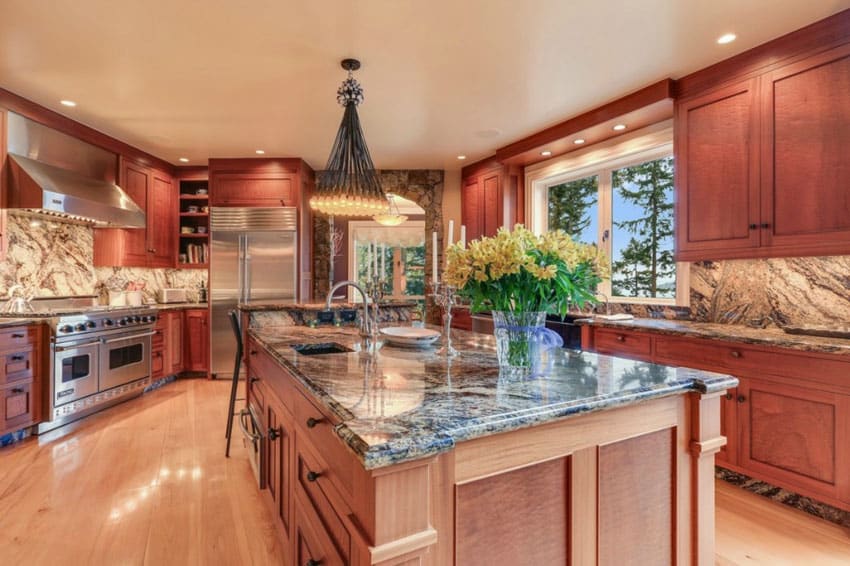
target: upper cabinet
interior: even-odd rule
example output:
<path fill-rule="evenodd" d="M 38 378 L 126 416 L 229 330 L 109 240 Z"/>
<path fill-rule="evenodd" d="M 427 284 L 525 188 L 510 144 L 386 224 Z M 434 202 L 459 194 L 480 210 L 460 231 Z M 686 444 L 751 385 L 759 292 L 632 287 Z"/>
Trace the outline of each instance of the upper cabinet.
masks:
<path fill-rule="evenodd" d="M 804 58 L 761 75 L 679 100 L 676 109 L 677 260 L 685 261 L 716 259 L 849 254 L 850 250 L 850 103 L 850 44 Z"/>
<path fill-rule="evenodd" d="M 210 206 L 254 207 L 299 206 L 301 173 L 306 166 L 300 159 L 210 159 Z"/>
<path fill-rule="evenodd" d="M 119 184 L 127 194 L 146 214 L 146 229 L 96 229 L 94 233 L 94 266 L 153 267 L 170 267 L 174 265 L 176 250 L 176 191 L 172 177 L 168 173 L 144 166 L 125 158 L 120 159 Z"/>
<path fill-rule="evenodd" d="M 468 241 L 484 236 L 493 236 L 500 227 L 512 227 L 516 222 L 523 222 L 521 184 L 521 170 L 517 167 L 504 166 L 492 159 L 463 168 L 461 192 L 462 224 L 466 225 Z"/>

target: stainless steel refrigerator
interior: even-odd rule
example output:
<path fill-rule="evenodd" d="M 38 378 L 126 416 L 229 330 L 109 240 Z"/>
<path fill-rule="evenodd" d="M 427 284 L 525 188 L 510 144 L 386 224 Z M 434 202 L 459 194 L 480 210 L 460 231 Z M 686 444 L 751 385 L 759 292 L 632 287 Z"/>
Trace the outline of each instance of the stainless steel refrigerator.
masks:
<path fill-rule="evenodd" d="M 213 207 L 210 214 L 211 246 L 210 266 L 211 334 L 211 372 L 219 377 L 232 376 L 236 347 L 236 343 L 227 312 L 240 304 L 263 303 L 295 303 L 297 299 L 297 209 L 293 207 L 247 208 Z"/>

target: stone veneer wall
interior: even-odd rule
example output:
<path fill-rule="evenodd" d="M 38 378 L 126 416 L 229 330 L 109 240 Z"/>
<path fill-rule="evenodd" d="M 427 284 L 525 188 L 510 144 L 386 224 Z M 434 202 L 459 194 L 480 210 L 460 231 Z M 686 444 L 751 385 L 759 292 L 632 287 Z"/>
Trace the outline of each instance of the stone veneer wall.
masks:
<path fill-rule="evenodd" d="M 105 295 L 106 288 L 123 289 L 128 281 L 146 282 L 145 299 L 153 299 L 157 290 L 166 287 L 186 288 L 194 292 L 202 283 L 207 284 L 207 269 L 151 269 L 141 268 L 93 267 L 93 227 L 42 220 L 34 223 L 32 218 L 9 213 L 7 222 L 8 250 L 6 261 L 0 264 L 0 297 L 6 296 L 7 291 L 12 285 L 22 284 L 28 294 L 39 296 L 55 296 L 89 294 Z"/>
<path fill-rule="evenodd" d="M 431 252 L 432 241 L 429 235 L 436 230 L 438 234 L 438 245 L 441 265 L 442 261 L 443 216 L 442 211 L 444 176 L 444 170 L 381 170 L 379 174 L 384 190 L 413 201 L 425 211 L 426 257 L 425 276 L 427 281 L 431 280 Z M 313 282 L 314 299 L 325 298 L 330 287 L 329 276 L 330 263 L 329 226 L 328 218 L 317 214 L 314 216 L 313 233 Z M 426 317 L 427 321 L 439 321 L 439 310 L 429 298 L 427 302 Z"/>

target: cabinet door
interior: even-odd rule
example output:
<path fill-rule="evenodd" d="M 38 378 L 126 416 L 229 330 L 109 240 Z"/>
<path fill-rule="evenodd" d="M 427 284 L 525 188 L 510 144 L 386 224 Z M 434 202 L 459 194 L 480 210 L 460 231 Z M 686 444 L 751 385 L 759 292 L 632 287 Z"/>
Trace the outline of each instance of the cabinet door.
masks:
<path fill-rule="evenodd" d="M 122 160 L 121 179 L 121 186 L 130 198 L 148 215 L 148 194 L 150 190 L 150 178 L 148 170 L 131 162 Z M 122 256 L 116 265 L 143 267 L 147 265 L 147 229 L 122 229 L 114 236 L 123 239 L 123 245 Z"/>
<path fill-rule="evenodd" d="M 209 363 L 209 358 L 208 351 L 209 345 L 208 314 L 206 310 L 194 309 L 185 311 L 185 326 L 184 359 L 185 370 L 190 371 L 208 371 Z"/>
<path fill-rule="evenodd" d="M 716 460 L 719 464 L 726 463 L 734 465 L 738 463 L 739 432 L 737 423 L 738 397 L 737 389 L 728 389 L 721 401 L 720 411 L 721 415 L 721 434 L 726 437 L 727 443 L 716 455 Z"/>
<path fill-rule="evenodd" d="M 498 173 L 489 173 L 484 175 L 482 180 L 483 198 L 482 206 L 483 212 L 483 232 L 485 236 L 494 236 L 503 223 L 501 216 L 501 188 L 502 176 Z"/>
<path fill-rule="evenodd" d="M 149 250 L 148 265 L 152 267 L 172 267 L 176 256 L 175 245 L 177 228 L 176 223 L 176 196 L 173 181 L 169 176 L 157 171 L 153 171 L 150 177 L 151 181 L 147 219 L 147 229 Z"/>
<path fill-rule="evenodd" d="M 183 322 L 182 324 L 183 315 L 182 311 L 174 311 L 176 312 L 167 313 L 168 317 L 169 333 L 169 342 L 168 346 L 169 356 L 168 364 L 170 367 L 169 373 L 174 374 L 180 373 L 183 369 Z"/>
<path fill-rule="evenodd" d="M 288 547 L 292 525 L 292 497 L 293 493 L 292 476 L 292 462 L 294 447 L 292 434 L 292 418 L 277 400 L 270 394 L 267 406 L 267 456 L 266 460 L 267 470 L 267 486 L 273 501 L 273 507 L 278 524 L 283 533 Z"/>
<path fill-rule="evenodd" d="M 765 97 L 763 164 L 763 219 L 772 220 L 765 234 L 768 243 L 775 246 L 823 245 L 847 243 L 842 249 L 843 253 L 850 252 L 850 133 L 850 46 L 846 45 L 779 69 L 766 76 L 764 81 Z"/>
<path fill-rule="evenodd" d="M 803 493 L 835 499 L 848 498 L 850 460 L 847 455 L 850 451 L 850 398 L 838 394 L 751 378 L 741 378 L 738 388 L 739 411 L 738 416 L 741 433 L 740 465 L 758 477 Z"/>
<path fill-rule="evenodd" d="M 295 514 L 295 535 L 294 539 L 295 563 L 300 566 L 310 564 L 325 566 L 342 566 L 347 563 L 337 550 L 322 525 L 310 503 L 298 493 L 296 497 Z"/>
<path fill-rule="evenodd" d="M 256 206 L 260 207 L 283 206 L 297 206 L 295 185 L 296 179 L 296 174 L 282 173 L 278 175 L 267 173 L 250 174 L 246 173 L 219 173 L 213 177 L 210 189 L 210 206 Z"/>
<path fill-rule="evenodd" d="M 461 197 L 462 215 L 462 223 L 467 227 L 467 240 L 470 241 L 480 238 L 483 234 L 484 226 L 481 187 L 480 179 L 476 176 L 464 180 Z"/>
<path fill-rule="evenodd" d="M 723 88 L 680 103 L 676 110 L 676 189 L 677 193 L 676 228 L 677 257 L 682 260 L 710 259 L 724 257 L 727 252 L 758 248 L 760 241 L 759 179 L 759 123 L 757 78 Z"/>
<path fill-rule="evenodd" d="M 33 424 L 34 420 L 34 413 L 32 389 L 32 381 L 29 382 L 12 385 L 0 390 L 0 402 L 2 402 L 2 406 L 0 406 L 0 416 L 2 416 L 2 420 L 0 420 L 0 434 L 7 432 L 16 430 Z"/>

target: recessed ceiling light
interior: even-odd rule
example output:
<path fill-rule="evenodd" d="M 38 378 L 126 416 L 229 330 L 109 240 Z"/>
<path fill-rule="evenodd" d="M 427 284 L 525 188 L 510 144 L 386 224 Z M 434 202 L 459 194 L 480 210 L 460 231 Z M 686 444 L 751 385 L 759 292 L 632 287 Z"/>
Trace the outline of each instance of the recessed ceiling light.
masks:
<path fill-rule="evenodd" d="M 726 33 L 721 36 L 717 39 L 717 43 L 720 44 L 726 44 L 730 43 L 735 40 L 737 36 L 733 33 Z"/>
<path fill-rule="evenodd" d="M 61 100 L 60 103 L 61 104 L 68 107 L 74 107 L 76 106 L 76 102 L 69 100 Z"/>
<path fill-rule="evenodd" d="M 541 151 L 540 155 L 546 157 L 551 156 L 552 154 L 552 152 L 548 150 L 543 150 L 545 151 Z"/>
<path fill-rule="evenodd" d="M 261 155 L 265 154 L 265 151 L 261 149 L 254 150 L 256 154 Z"/>
<path fill-rule="evenodd" d="M 585 140 L 580 138 L 575 140 L 574 141 L 573 143 L 577 145 L 580 145 L 585 143 Z"/>
<path fill-rule="evenodd" d="M 180 157 L 179 160 L 180 162 L 187 163 L 189 162 L 189 159 L 184 157 Z"/>
<path fill-rule="evenodd" d="M 464 155 L 458 155 L 457 158 L 459 160 L 465 160 L 466 158 L 466 156 Z"/>
<path fill-rule="evenodd" d="M 618 124 L 614 126 L 613 125 L 613 130 L 617 131 L 621 131 L 626 129 L 626 125 L 622 124 Z"/>

